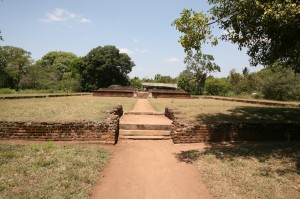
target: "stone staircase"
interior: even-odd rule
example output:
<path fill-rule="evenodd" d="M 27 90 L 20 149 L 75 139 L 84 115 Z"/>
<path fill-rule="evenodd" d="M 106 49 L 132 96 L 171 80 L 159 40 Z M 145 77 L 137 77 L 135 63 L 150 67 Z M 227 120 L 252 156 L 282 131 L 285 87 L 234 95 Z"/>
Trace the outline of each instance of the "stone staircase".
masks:
<path fill-rule="evenodd" d="M 146 140 L 154 140 L 171 139 L 170 133 L 172 126 L 172 121 L 165 117 L 163 113 L 151 112 L 128 112 L 121 117 L 120 124 L 119 139 L 123 139 Z"/>

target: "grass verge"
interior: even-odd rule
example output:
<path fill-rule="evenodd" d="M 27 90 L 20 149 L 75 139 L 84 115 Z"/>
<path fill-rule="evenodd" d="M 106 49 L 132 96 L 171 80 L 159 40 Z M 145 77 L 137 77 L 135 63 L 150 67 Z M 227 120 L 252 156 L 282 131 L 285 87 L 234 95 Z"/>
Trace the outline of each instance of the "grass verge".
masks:
<path fill-rule="evenodd" d="M 5 199 L 18 198 L 89 198 L 93 187 L 97 180 L 99 172 L 104 168 L 108 161 L 110 156 L 109 152 L 98 147 L 59 146 L 54 146 L 50 141 L 42 144 L 14 145 L 0 144 L 0 198 L 7 198 Z"/>
<path fill-rule="evenodd" d="M 206 99 L 150 99 L 149 101 L 156 110 L 162 112 L 164 111 L 165 107 L 173 107 L 178 109 L 182 114 L 183 119 L 191 122 L 202 123 L 216 123 L 220 122 L 241 123 L 243 122 L 247 123 L 260 122 L 276 122 L 299 122 L 300 114 L 300 108 L 287 108 L 254 104 L 250 104 L 246 103 L 225 101 Z"/>
<path fill-rule="evenodd" d="M 128 111 L 132 108 L 136 101 L 136 99 L 132 98 L 122 98 L 104 97 L 82 96 L 73 96 L 71 97 L 48 98 L 28 99 L 0 100 L 0 120 L 15 121 L 37 121 L 58 122 L 62 122 L 78 120 L 103 121 L 106 115 L 105 112 L 115 105 L 122 104 L 124 111 Z"/>
<path fill-rule="evenodd" d="M 300 198 L 300 142 L 293 143 L 263 143 L 241 144 L 233 146 L 216 145 L 201 151 L 196 150 L 184 151 L 176 155 L 179 160 L 189 163 L 193 163 L 197 165 L 202 176 L 202 179 L 210 191 L 216 199 L 237 199 L 270 198 L 274 199 L 291 198 Z"/>

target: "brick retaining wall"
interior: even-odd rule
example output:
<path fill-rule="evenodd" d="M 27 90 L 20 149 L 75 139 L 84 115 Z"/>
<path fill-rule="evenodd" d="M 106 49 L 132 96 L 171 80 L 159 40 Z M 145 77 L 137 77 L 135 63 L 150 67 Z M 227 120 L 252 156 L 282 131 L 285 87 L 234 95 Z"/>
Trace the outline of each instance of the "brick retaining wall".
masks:
<path fill-rule="evenodd" d="M 183 91 L 171 90 L 155 89 L 150 89 L 149 91 L 152 95 L 153 98 L 191 98 L 191 95 L 190 94 Z"/>
<path fill-rule="evenodd" d="M 134 97 L 134 91 L 128 90 L 129 91 L 125 90 L 96 90 L 98 91 L 93 91 L 93 96 L 112 97 Z"/>
<path fill-rule="evenodd" d="M 290 107 L 300 107 L 300 103 L 294 102 L 277 101 L 273 101 L 269 100 L 270 101 L 264 100 L 247 99 L 233 98 L 228 97 L 210 96 L 201 96 L 200 99 L 211 99 L 218 100 L 229 101 L 238 102 L 254 104 L 267 105 L 275 106 Z"/>
<path fill-rule="evenodd" d="M 171 132 L 171 136 L 174 143 L 190 143 L 211 142 L 234 141 L 255 141 L 278 140 L 300 140 L 300 123 L 226 123 L 204 124 L 194 124 L 182 121 L 178 110 L 170 108 L 166 108 L 165 115 L 173 121 L 173 127 Z"/>
<path fill-rule="evenodd" d="M 57 122 L 20 122 L 0 121 L 0 139 L 3 140 L 15 139 L 22 140 L 33 140 L 44 141 L 48 140 L 55 141 L 101 141 L 108 144 L 116 144 L 118 139 L 119 131 L 119 119 L 123 112 L 122 106 L 116 106 L 111 110 L 107 112 L 108 114 L 107 118 L 103 122 L 83 121 L 65 122 L 61 123 Z"/>

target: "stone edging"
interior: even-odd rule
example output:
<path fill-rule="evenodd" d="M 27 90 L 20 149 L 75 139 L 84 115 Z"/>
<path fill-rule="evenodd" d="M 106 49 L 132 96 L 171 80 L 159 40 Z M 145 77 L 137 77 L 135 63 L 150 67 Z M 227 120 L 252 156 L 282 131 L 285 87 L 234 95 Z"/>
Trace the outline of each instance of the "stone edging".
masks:
<path fill-rule="evenodd" d="M 0 140 L 8 140 L 13 139 L 20 140 L 57 141 L 100 141 L 107 144 L 116 144 L 118 139 L 119 131 L 119 119 L 123 114 L 123 109 L 120 105 L 115 107 L 111 110 L 106 112 L 109 114 L 103 122 L 85 121 L 63 122 L 64 123 L 54 122 L 22 122 L 0 121 Z"/>
<path fill-rule="evenodd" d="M 300 103 L 291 103 L 287 102 L 273 101 L 269 101 L 257 100 L 247 99 L 231 98 L 227 97 L 211 96 L 201 96 L 200 99 L 212 99 L 217 100 L 230 101 L 239 102 L 255 104 L 268 105 L 274 106 L 291 107 L 300 107 Z"/>
<path fill-rule="evenodd" d="M 169 119 L 173 120 L 173 126 L 171 132 L 171 136 L 175 144 L 180 143 L 189 143 L 212 142 L 235 141 L 255 141 L 278 140 L 284 141 L 296 140 L 300 140 L 300 123 L 226 123 L 204 124 L 192 124 L 184 121 L 180 119 L 180 113 L 177 109 L 169 108 L 165 108 L 165 114 Z"/>
<path fill-rule="evenodd" d="M 90 93 L 77 93 L 75 94 L 49 94 L 33 95 L 27 95 L 21 96 L 23 95 L 17 96 L 0 96 L 0 99 L 21 99 L 38 98 L 42 98 L 57 97 L 61 97 L 76 96 L 91 95 Z"/>

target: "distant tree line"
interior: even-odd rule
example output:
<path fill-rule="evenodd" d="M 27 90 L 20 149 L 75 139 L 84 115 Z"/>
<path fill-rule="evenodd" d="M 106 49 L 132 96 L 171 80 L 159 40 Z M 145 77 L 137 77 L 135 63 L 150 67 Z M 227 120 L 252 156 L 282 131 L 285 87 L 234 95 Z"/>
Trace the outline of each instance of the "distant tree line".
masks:
<path fill-rule="evenodd" d="M 93 49 L 84 57 L 78 57 L 74 54 L 69 52 L 55 51 L 49 52 L 39 60 L 35 61 L 31 58 L 31 53 L 21 48 L 10 46 L 0 46 L 0 88 L 8 88 L 18 90 L 22 89 L 49 90 L 61 90 L 67 92 L 90 91 L 97 89 L 100 87 L 106 87 L 113 84 L 128 85 L 130 84 L 129 78 L 127 74 L 130 73 L 135 64 L 127 54 L 121 53 L 119 51 L 115 46 L 100 46 Z"/>

